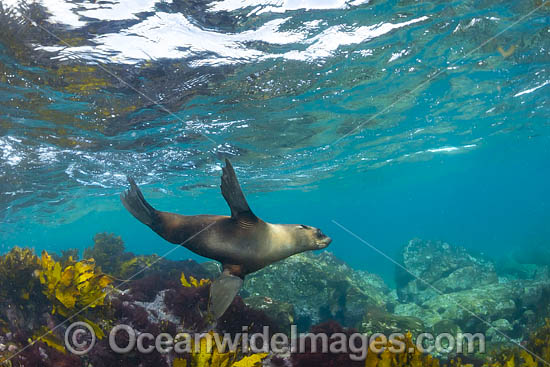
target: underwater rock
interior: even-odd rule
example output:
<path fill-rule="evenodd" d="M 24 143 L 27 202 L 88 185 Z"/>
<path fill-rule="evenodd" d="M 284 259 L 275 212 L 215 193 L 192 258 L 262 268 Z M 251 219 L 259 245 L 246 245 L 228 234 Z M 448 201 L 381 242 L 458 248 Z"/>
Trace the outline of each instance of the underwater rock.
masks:
<path fill-rule="evenodd" d="M 149 312 L 149 318 L 150 322 L 157 324 L 164 322 L 170 322 L 177 325 L 181 323 L 181 319 L 168 312 L 168 308 L 164 302 L 166 290 L 160 292 L 152 302 L 143 302 L 137 301 L 133 303 L 142 307 Z"/>
<path fill-rule="evenodd" d="M 431 285 L 426 284 L 401 270 L 397 271 L 397 292 L 401 303 L 395 306 L 394 313 L 401 316 L 413 316 L 421 319 L 427 328 L 431 328 L 435 333 L 456 331 L 458 329 L 468 333 L 487 332 L 492 336 L 487 338 L 488 341 L 501 342 L 503 336 L 499 328 L 507 322 L 506 330 L 513 331 L 513 338 L 527 337 L 529 331 L 541 325 L 549 311 L 545 306 L 550 298 L 550 278 L 546 277 L 543 267 L 539 267 L 537 276 L 535 271 L 528 271 L 526 266 L 521 276 L 529 275 L 530 279 L 518 279 L 517 274 L 497 277 L 495 267 L 490 261 L 468 254 L 464 248 L 452 246 L 444 242 L 413 240 L 403 250 L 403 265 L 414 274 Z"/>
<path fill-rule="evenodd" d="M 465 248 L 451 245 L 441 241 L 425 241 L 418 239 L 413 239 L 403 248 L 402 255 L 403 266 L 416 276 L 412 276 L 399 267 L 396 268 L 396 281 L 398 297 L 403 302 L 414 302 L 419 304 L 441 293 L 450 293 L 498 282 L 498 277 L 493 264 L 489 261 L 469 254 Z"/>
<path fill-rule="evenodd" d="M 488 285 L 468 290 L 435 296 L 421 304 L 421 307 L 426 309 L 435 310 L 439 316 L 440 320 L 447 319 L 455 321 L 463 330 L 471 332 L 477 332 L 486 330 L 487 326 L 482 320 L 488 321 L 505 318 L 512 320 L 517 309 L 516 299 L 521 296 L 521 290 L 509 284 L 502 284 Z"/>
<path fill-rule="evenodd" d="M 319 254 L 307 253 L 298 254 L 261 270 L 248 276 L 245 281 L 243 295 L 250 297 L 266 297 L 284 303 L 292 304 L 295 310 L 296 322 L 301 330 L 307 330 L 309 326 L 330 319 L 336 320 L 345 326 L 353 326 L 362 320 L 365 310 L 369 306 L 375 306 L 385 308 L 389 298 L 390 291 L 380 277 L 366 272 L 354 270 L 339 260 L 331 253 L 326 251 Z"/>
<path fill-rule="evenodd" d="M 423 320 L 426 326 L 435 328 L 442 320 L 451 320 L 459 326 L 464 332 L 485 332 L 490 326 L 484 321 L 491 322 L 504 319 L 511 324 L 518 319 L 525 319 L 525 321 L 517 323 L 521 330 L 516 333 L 525 336 L 528 329 L 541 320 L 533 321 L 536 317 L 532 310 L 539 308 L 550 284 L 539 282 L 514 281 L 501 284 L 486 285 L 468 290 L 435 296 L 419 305 L 414 303 L 396 305 L 395 314 L 406 316 L 415 316 Z M 548 314 L 544 310 L 541 314 Z M 523 317 L 522 313 L 527 313 Z"/>
<path fill-rule="evenodd" d="M 294 323 L 295 318 L 295 314 L 293 305 L 275 300 L 268 297 L 258 296 L 253 296 L 244 299 L 244 303 L 248 306 L 256 310 L 261 310 L 271 318 L 275 324 L 279 326 L 280 330 L 284 332 L 290 332 L 291 325 Z"/>
<path fill-rule="evenodd" d="M 370 307 L 365 314 L 362 322 L 357 326 L 360 332 L 372 335 L 376 333 L 381 333 L 385 335 L 389 335 L 393 333 L 400 333 L 411 332 L 414 336 L 427 331 L 423 321 L 417 317 L 411 316 L 405 316 L 393 314 L 388 312 L 383 309 L 374 307 Z"/>
<path fill-rule="evenodd" d="M 404 304 L 399 304 L 394 308 L 394 312 L 396 315 L 407 316 L 414 316 L 422 320 L 424 324 L 428 329 L 432 328 L 437 323 L 442 320 L 442 318 L 437 311 L 430 309 L 425 308 L 415 303 L 402 303 Z"/>
<path fill-rule="evenodd" d="M 508 320 L 504 319 L 500 319 L 490 323 L 493 325 L 485 332 L 486 339 L 492 342 L 502 342 L 500 343 L 508 342 L 510 337 L 512 337 L 511 333 L 513 330 L 513 326 Z"/>
<path fill-rule="evenodd" d="M 462 331 L 460 328 L 454 321 L 446 319 L 444 319 L 439 321 L 433 325 L 433 330 L 432 330 L 434 335 L 439 335 L 445 333 L 449 333 L 452 335 L 458 335 L 458 333 Z"/>

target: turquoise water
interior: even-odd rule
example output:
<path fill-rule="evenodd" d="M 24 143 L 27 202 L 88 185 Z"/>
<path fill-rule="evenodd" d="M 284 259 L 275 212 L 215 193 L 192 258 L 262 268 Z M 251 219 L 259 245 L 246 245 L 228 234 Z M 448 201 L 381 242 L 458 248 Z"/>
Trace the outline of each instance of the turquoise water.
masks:
<path fill-rule="evenodd" d="M 414 2 L 410 1 L 372 2 L 214 2 L 199 4 L 148 1 L 101 4 L 53 1 L 20 6 L 3 1 L 0 25 L 0 241 L 2 253 L 17 245 L 52 251 L 91 246 L 94 233 L 107 231 L 122 235 L 130 252 L 163 254 L 173 247 L 133 218 L 121 205 L 117 195 L 126 187 L 125 175 L 134 176 L 148 199 L 156 208 L 186 214 L 229 214 L 218 187 L 223 157 L 232 159 L 252 209 L 264 220 L 281 223 L 302 223 L 317 226 L 335 240 L 328 249 L 354 267 L 379 274 L 392 284 L 394 264 L 341 229 L 334 220 L 392 258 L 410 238 L 439 239 L 497 258 L 520 249 L 550 245 L 550 50 L 549 7 L 542 2 Z M 183 248 L 168 255 L 174 259 L 197 257 Z"/>

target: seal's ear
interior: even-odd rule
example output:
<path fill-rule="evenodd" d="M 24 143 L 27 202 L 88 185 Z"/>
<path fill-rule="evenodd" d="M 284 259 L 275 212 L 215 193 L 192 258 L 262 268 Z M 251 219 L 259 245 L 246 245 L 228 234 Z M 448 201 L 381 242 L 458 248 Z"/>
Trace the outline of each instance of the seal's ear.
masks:
<path fill-rule="evenodd" d="M 244 216 L 250 219 L 256 218 L 249 207 L 249 206 L 242 191 L 232 165 L 228 159 L 225 159 L 226 166 L 222 168 L 223 173 L 221 179 L 221 191 L 223 196 L 231 209 L 231 214 L 233 218 L 240 216 Z"/>
<path fill-rule="evenodd" d="M 222 316 L 230 305 L 241 288 L 243 283 L 243 279 L 239 277 L 224 272 L 224 273 L 211 284 L 210 291 L 209 310 L 215 320 L 216 320 Z"/>

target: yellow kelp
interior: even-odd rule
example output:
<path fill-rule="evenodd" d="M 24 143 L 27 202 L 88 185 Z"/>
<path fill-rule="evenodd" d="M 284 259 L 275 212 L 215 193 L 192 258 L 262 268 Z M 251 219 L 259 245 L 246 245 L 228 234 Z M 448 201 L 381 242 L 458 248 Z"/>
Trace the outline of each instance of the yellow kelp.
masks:
<path fill-rule="evenodd" d="M 483 364 L 483 367 L 540 367 L 547 366 L 547 361 L 550 361 L 550 319 L 547 319 L 545 325 L 532 334 L 528 343 L 523 347 L 518 346 L 510 348 L 505 348 L 488 357 L 488 361 Z M 366 359 L 365 367 L 440 367 L 440 361 L 428 354 L 423 354 L 417 349 L 412 341 L 412 337 L 409 332 L 403 341 L 405 344 L 405 352 L 401 353 L 392 353 L 387 349 L 378 354 L 369 352 Z M 446 362 L 445 366 L 456 367 L 474 367 L 469 363 L 463 363 L 460 357 L 456 357 Z M 389 347 L 389 343 L 385 346 Z"/>
<path fill-rule="evenodd" d="M 182 272 L 180 280 L 182 285 L 185 287 L 193 287 L 198 288 L 196 287 L 201 287 L 210 283 L 211 281 L 208 279 L 202 279 L 199 281 L 195 278 L 193 276 L 189 276 L 189 282 L 186 278 L 185 274 Z"/>
<path fill-rule="evenodd" d="M 253 354 L 249 356 L 246 356 L 239 360 L 236 352 L 232 351 L 225 353 L 220 353 L 215 345 L 215 338 L 216 336 L 212 331 L 202 337 L 199 341 L 200 345 L 193 346 L 192 351 L 190 355 L 190 359 L 176 358 L 173 363 L 173 367 L 254 367 L 261 366 L 261 361 L 265 359 L 269 354 L 263 353 Z"/>
<path fill-rule="evenodd" d="M 77 306 L 80 308 L 92 308 L 103 304 L 106 295 L 105 288 L 112 283 L 112 278 L 98 272 L 95 267 L 95 263 L 93 259 L 76 262 L 70 258 L 68 265 L 64 267 L 58 262 L 54 261 L 50 255 L 45 251 L 43 251 L 38 272 L 39 278 L 41 283 L 44 287 L 43 292 L 53 304 L 52 314 L 57 312 L 63 316 L 69 316 L 71 310 Z"/>
<path fill-rule="evenodd" d="M 372 348 L 369 349 L 365 363 L 365 367 L 440 367 L 439 360 L 435 359 L 431 355 L 422 353 L 414 344 L 412 340 L 412 335 L 409 331 L 401 342 L 405 345 L 403 353 L 394 353 L 390 351 L 391 342 L 388 342 L 385 346 L 384 351 L 378 354 L 371 351 Z M 378 344 L 375 346 L 380 349 L 381 345 Z M 399 349 L 396 345 L 394 348 Z M 379 339 L 376 343 L 380 343 Z"/>
<path fill-rule="evenodd" d="M 545 324 L 531 335 L 529 340 L 524 347 L 516 347 L 503 350 L 492 357 L 492 362 L 484 364 L 484 366 L 489 367 L 547 367 L 550 360 L 550 319 L 547 318 Z"/>

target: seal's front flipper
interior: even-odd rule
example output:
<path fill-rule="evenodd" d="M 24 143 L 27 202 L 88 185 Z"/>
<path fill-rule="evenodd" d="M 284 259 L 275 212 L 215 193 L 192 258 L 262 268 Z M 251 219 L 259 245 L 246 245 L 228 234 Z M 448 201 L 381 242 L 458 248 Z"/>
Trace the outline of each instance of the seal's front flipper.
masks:
<path fill-rule="evenodd" d="M 256 216 L 252 212 L 242 191 L 232 165 L 228 159 L 225 159 L 226 166 L 222 168 L 223 173 L 221 179 L 221 188 L 222 194 L 231 209 L 231 215 L 235 218 L 240 216 L 244 216 L 251 220 L 257 220 Z"/>
<path fill-rule="evenodd" d="M 222 316 L 230 305 L 241 288 L 243 283 L 243 279 L 237 276 L 225 272 L 211 284 L 210 291 L 209 310 L 215 320 L 216 320 Z"/>

